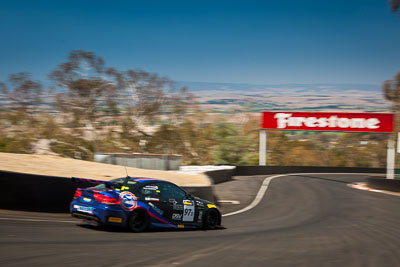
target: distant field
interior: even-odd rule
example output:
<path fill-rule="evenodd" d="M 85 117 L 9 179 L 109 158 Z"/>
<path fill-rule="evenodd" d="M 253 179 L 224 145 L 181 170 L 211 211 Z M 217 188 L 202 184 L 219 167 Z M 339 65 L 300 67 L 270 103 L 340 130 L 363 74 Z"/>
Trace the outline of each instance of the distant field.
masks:
<path fill-rule="evenodd" d="M 224 113 L 251 112 L 259 112 L 265 110 L 285 110 L 332 111 L 373 112 L 386 112 L 390 111 L 390 103 L 384 99 L 380 86 L 354 85 L 330 86 L 303 85 L 303 87 L 289 86 L 274 87 L 270 86 L 254 86 L 248 85 L 247 90 L 244 85 L 237 87 L 231 84 L 231 91 L 228 86 L 218 87 L 218 84 L 214 84 L 215 90 L 200 90 L 202 84 L 196 84 L 197 88 L 192 92 L 195 94 L 198 105 L 206 112 Z M 213 84 L 207 84 L 207 88 L 211 88 Z"/>

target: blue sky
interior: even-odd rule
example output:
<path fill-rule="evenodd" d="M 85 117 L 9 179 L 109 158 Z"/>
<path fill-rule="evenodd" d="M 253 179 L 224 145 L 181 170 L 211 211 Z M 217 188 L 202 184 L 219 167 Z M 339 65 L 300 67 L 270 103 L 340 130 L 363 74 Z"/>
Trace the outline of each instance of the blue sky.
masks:
<path fill-rule="evenodd" d="M 262 84 L 301 83 L 350 83 L 379 84 L 386 79 L 391 79 L 396 72 L 400 71 L 400 16 L 392 13 L 386 0 L 329 0 L 221 1 L 194 0 L 178 1 L 129 0 L 99 1 L 53 1 L 6 1 L 0 0 L 0 80 L 4 80 L 8 74 L 21 71 L 31 71 L 35 78 L 43 80 L 56 65 L 65 61 L 67 54 L 73 49 L 82 49 L 95 52 L 106 60 L 107 65 L 123 70 L 139 68 L 181 81 L 245 83 Z"/>

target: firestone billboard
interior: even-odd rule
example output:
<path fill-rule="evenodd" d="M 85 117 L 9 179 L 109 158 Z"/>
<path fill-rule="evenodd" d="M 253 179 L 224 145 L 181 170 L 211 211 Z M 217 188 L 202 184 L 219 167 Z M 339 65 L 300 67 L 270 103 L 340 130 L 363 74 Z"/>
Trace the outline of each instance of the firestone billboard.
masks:
<path fill-rule="evenodd" d="M 266 111 L 262 113 L 262 123 L 261 127 L 264 129 L 279 130 L 299 130 L 322 131 L 333 131 L 356 132 L 392 133 L 394 129 L 394 115 L 390 113 L 341 113 L 319 112 L 274 112 Z"/>

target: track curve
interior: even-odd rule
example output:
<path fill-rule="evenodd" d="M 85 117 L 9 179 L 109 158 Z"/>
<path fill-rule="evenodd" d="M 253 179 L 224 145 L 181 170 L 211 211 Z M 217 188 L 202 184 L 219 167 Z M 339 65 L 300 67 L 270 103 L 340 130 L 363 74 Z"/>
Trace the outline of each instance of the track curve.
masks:
<path fill-rule="evenodd" d="M 257 206 L 245 212 L 223 218 L 223 224 L 227 229 L 210 231 L 161 231 L 136 234 L 119 230 L 105 231 L 71 223 L 69 217 L 57 217 L 50 221 L 30 221 L 18 220 L 0 219 L 0 266 L 53 266 L 59 264 L 66 266 L 169 266 L 173 265 L 210 266 L 373 266 L 400 266 L 400 230 L 399 197 L 357 190 L 346 186 L 351 182 L 362 181 L 364 176 L 353 174 L 298 174 L 285 176 L 271 181 L 268 191 Z"/>

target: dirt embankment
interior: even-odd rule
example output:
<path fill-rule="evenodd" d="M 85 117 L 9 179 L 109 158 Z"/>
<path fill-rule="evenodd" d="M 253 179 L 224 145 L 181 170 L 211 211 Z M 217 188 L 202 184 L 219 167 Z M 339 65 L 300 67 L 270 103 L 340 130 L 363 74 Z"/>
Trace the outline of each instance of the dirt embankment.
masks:
<path fill-rule="evenodd" d="M 126 177 L 126 170 L 131 177 L 142 177 L 163 179 L 174 183 L 181 186 L 206 185 L 210 185 L 210 181 L 206 175 L 200 174 L 196 175 L 184 174 L 171 171 L 166 171 L 150 170 L 128 167 L 120 166 L 86 161 L 49 155 L 18 154 L 8 153 L 0 153 L 0 170 L 49 176 L 68 177 L 76 177 L 103 180 L 109 180 L 120 177 Z"/>

